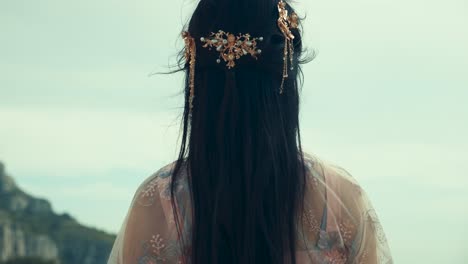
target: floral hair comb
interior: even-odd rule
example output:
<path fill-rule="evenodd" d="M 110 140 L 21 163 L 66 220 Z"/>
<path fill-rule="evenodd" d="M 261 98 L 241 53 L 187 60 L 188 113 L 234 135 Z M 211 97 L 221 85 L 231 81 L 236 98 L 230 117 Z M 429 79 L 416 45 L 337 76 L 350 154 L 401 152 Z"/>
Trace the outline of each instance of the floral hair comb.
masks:
<path fill-rule="evenodd" d="M 211 49 L 211 48 L 215 47 L 216 51 L 220 52 L 220 57 L 217 61 L 217 64 L 221 62 L 221 58 L 227 63 L 226 66 L 230 69 L 236 65 L 235 60 L 245 55 L 250 54 L 253 58 L 257 59 L 256 55 L 261 54 L 261 49 L 256 49 L 257 41 L 263 41 L 263 37 L 253 38 L 248 34 L 240 34 L 236 37 L 234 34 L 228 33 L 220 30 L 216 33 L 211 33 L 208 38 L 202 37 L 200 39 L 201 42 L 205 43 L 202 47 Z"/>
<path fill-rule="evenodd" d="M 242 56 L 250 54 L 255 60 L 263 51 L 257 47 L 258 42 L 263 41 L 263 37 L 252 37 L 249 33 L 236 35 L 220 30 L 215 33 L 211 32 L 209 36 L 200 38 L 203 48 L 214 49 L 220 53 L 219 58 L 215 61 L 220 64 L 222 59 L 225 62 L 228 70 L 236 66 L 236 60 L 241 58 Z M 280 0 L 277 6 L 279 15 L 277 22 L 278 27 L 283 34 L 285 38 L 283 57 L 284 64 L 283 69 L 282 80 L 280 88 L 280 94 L 283 93 L 284 80 L 288 77 L 288 55 L 291 65 L 289 70 L 293 70 L 293 60 L 294 48 L 293 44 L 294 36 L 290 29 L 298 29 L 298 18 L 297 14 L 293 13 L 289 16 L 285 1 Z M 196 60 L 196 44 L 195 40 L 187 30 L 182 33 L 185 45 L 185 58 L 189 65 L 189 87 L 190 91 L 189 104 L 191 110 L 193 108 L 194 92 L 194 79 Z"/>

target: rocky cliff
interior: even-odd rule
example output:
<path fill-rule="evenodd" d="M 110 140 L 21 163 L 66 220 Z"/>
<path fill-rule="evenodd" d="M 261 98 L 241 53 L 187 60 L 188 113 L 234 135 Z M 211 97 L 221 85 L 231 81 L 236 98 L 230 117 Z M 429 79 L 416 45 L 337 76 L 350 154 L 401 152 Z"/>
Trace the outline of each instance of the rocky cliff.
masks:
<path fill-rule="evenodd" d="M 22 191 L 15 183 L 12 177 L 7 174 L 4 166 L 0 161 L 0 262 L 23 258 L 34 258 L 54 261 L 61 264 L 105 264 L 113 242 L 114 236 L 98 230 L 80 225 L 77 221 L 67 214 L 56 214 L 48 201 L 34 197 Z"/>

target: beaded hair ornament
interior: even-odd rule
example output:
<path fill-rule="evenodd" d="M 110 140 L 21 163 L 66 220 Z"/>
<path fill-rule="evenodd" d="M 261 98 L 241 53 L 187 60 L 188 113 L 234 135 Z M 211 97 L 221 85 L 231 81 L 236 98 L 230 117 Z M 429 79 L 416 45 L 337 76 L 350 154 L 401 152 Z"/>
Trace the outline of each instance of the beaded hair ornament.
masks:
<path fill-rule="evenodd" d="M 211 32 L 209 36 L 199 38 L 203 48 L 214 49 L 220 54 L 216 61 L 217 63 L 226 62 L 226 67 L 230 69 L 236 66 L 236 60 L 248 54 L 255 59 L 262 53 L 262 49 L 257 48 L 257 43 L 263 41 L 263 37 L 252 37 L 249 33 L 243 34 L 239 33 L 237 36 L 231 33 L 220 30 L 215 33 Z M 288 55 L 290 63 L 290 70 L 293 70 L 293 59 L 294 49 L 293 44 L 294 36 L 290 30 L 298 27 L 298 17 L 296 13 L 289 15 L 284 1 L 280 0 L 277 6 L 279 15 L 277 22 L 278 27 L 285 37 L 285 41 L 283 55 L 283 67 L 282 80 L 279 93 L 283 93 L 284 80 L 288 77 Z M 196 44 L 195 40 L 187 30 L 181 34 L 185 44 L 185 58 L 189 65 L 189 87 L 190 91 L 189 102 L 190 109 L 193 109 L 194 90 L 196 55 Z"/>

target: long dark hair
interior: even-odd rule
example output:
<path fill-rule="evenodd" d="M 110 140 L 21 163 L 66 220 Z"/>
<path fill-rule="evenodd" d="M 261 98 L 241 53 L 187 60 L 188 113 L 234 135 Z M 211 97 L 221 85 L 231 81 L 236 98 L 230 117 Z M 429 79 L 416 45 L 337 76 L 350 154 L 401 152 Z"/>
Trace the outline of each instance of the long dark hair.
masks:
<path fill-rule="evenodd" d="M 277 8 L 278 0 L 201 0 L 188 24 L 188 32 L 194 37 L 197 44 L 195 80 L 195 96 L 192 113 L 189 107 L 189 65 L 183 59 L 182 68 L 186 73 L 185 92 L 185 103 L 181 126 L 182 134 L 179 156 L 174 169 L 171 187 L 172 205 L 180 238 L 182 233 L 175 195 L 177 178 L 184 167 L 187 171 L 191 202 L 191 233 L 182 246 L 187 261 L 193 264 L 230 263 L 295 263 L 296 227 L 303 208 L 305 173 L 304 160 L 301 147 L 299 123 L 299 93 L 301 82 L 300 64 L 303 50 L 300 31 L 295 29 L 293 70 L 289 70 L 289 76 L 285 81 L 283 94 L 279 93 L 282 76 L 284 37 L 277 25 L 278 12 Z M 209 51 L 202 47 L 199 38 L 221 29 L 233 33 L 249 33 L 255 37 L 261 36 L 265 39 L 258 46 L 263 51 L 257 60 L 244 55 L 233 69 L 227 69 L 225 63 L 216 63 L 218 53 L 214 50 Z M 292 8 L 287 4 L 287 9 L 292 13 Z"/>

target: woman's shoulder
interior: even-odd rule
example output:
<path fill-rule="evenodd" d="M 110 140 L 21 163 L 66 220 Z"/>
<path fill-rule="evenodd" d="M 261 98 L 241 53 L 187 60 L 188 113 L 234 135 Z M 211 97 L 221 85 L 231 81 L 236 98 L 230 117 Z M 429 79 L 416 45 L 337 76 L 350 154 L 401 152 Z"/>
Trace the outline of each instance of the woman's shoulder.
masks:
<path fill-rule="evenodd" d="M 176 161 L 172 161 L 174 162 L 168 163 L 159 168 L 155 170 L 141 182 L 140 183 L 138 189 L 137 188 L 138 191 L 146 189 L 149 185 L 156 180 L 166 178 L 171 176 L 173 168 L 175 167 Z"/>
<path fill-rule="evenodd" d="M 305 164 L 308 169 L 308 175 L 307 179 L 314 184 L 308 184 L 311 195 L 317 201 L 321 201 L 326 205 L 325 208 L 327 217 L 323 220 L 327 222 L 328 229 L 340 229 L 339 226 L 351 223 L 357 225 L 366 209 L 366 201 L 367 197 L 365 192 L 357 180 L 348 170 L 334 162 L 321 158 L 317 155 L 309 153 L 305 155 Z"/>
<path fill-rule="evenodd" d="M 142 205 L 151 205 L 156 198 L 161 199 L 170 200 L 171 197 L 170 190 L 173 172 L 177 164 L 177 160 L 172 162 L 171 162 L 164 165 L 151 174 L 142 182 L 140 184 L 135 193 L 135 201 Z M 180 189 L 180 183 L 184 180 L 182 176 L 181 178 L 177 179 L 176 190 Z"/>
<path fill-rule="evenodd" d="M 308 178 L 310 178 L 315 182 L 327 186 L 327 189 L 335 190 L 336 188 L 340 188 L 351 189 L 359 194 L 362 189 L 361 186 L 354 176 L 346 169 L 342 166 L 333 161 L 322 158 L 318 155 L 314 153 L 309 152 L 304 154 L 304 162 L 307 169 Z"/>
<path fill-rule="evenodd" d="M 376 212 L 368 196 L 354 176 L 346 169 L 334 162 L 326 160 L 314 154 L 304 154 L 306 168 L 307 166 L 309 173 L 309 178 L 317 185 L 308 185 L 312 188 L 318 186 L 317 190 L 324 190 L 325 195 L 316 195 L 320 192 L 309 192 L 313 199 L 309 199 L 309 203 L 323 202 L 324 206 L 317 210 L 310 206 L 312 214 L 305 214 L 305 226 L 319 234 L 317 240 L 312 240 L 324 255 L 327 260 L 330 256 L 335 260 L 344 260 L 340 263 L 358 263 L 392 263 L 390 251 L 387 244 L 386 237 Z M 316 215 L 321 216 L 321 221 L 317 220 Z"/>

